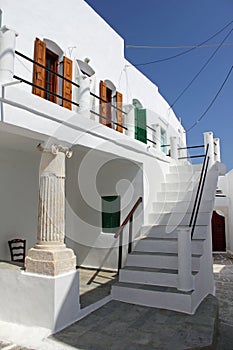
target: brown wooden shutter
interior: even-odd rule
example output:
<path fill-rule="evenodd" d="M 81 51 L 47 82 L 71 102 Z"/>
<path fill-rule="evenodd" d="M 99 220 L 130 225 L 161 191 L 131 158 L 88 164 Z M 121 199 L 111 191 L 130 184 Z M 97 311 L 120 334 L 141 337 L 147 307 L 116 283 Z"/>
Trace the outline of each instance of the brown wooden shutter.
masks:
<path fill-rule="evenodd" d="M 34 60 L 44 66 L 46 66 L 46 46 L 45 42 L 41 41 L 40 39 L 36 38 L 34 48 Z M 33 83 L 40 87 L 45 88 L 45 69 L 42 68 L 35 64 L 34 63 L 33 72 Z M 45 91 L 35 87 L 33 87 L 32 92 L 37 95 L 43 98 L 45 97 Z"/>
<path fill-rule="evenodd" d="M 107 120 L 105 119 L 103 119 L 108 117 L 107 116 L 107 103 L 101 100 L 100 101 L 100 107 L 99 114 L 104 117 L 104 118 L 101 118 L 101 116 L 99 122 L 103 124 L 103 125 L 107 125 Z M 99 91 L 100 97 L 106 101 L 107 101 L 107 87 L 105 82 L 101 81 L 100 82 Z"/>
<path fill-rule="evenodd" d="M 72 60 L 64 56 L 63 61 L 63 76 L 68 79 L 72 81 Z M 62 84 L 62 96 L 67 99 L 71 101 L 72 99 L 72 84 L 69 82 L 63 79 Z M 62 100 L 62 106 L 66 108 L 71 110 L 72 108 L 72 103 L 64 100 Z"/>
<path fill-rule="evenodd" d="M 123 128 L 120 126 L 123 125 L 123 113 L 119 110 L 122 110 L 123 106 L 123 96 L 120 92 L 116 92 L 116 106 L 118 109 L 116 111 L 117 123 L 120 125 L 117 125 L 117 129 L 116 129 L 117 131 L 122 133 L 123 132 Z"/>

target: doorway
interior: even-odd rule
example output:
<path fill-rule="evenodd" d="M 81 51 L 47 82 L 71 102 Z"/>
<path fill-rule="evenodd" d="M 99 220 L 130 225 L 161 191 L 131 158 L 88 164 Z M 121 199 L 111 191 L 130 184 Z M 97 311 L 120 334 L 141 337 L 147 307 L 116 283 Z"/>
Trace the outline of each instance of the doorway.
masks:
<path fill-rule="evenodd" d="M 226 251 L 226 246 L 225 227 L 225 217 L 221 215 L 220 215 L 215 211 L 213 211 L 212 220 L 212 250 L 216 252 L 219 251 Z"/>

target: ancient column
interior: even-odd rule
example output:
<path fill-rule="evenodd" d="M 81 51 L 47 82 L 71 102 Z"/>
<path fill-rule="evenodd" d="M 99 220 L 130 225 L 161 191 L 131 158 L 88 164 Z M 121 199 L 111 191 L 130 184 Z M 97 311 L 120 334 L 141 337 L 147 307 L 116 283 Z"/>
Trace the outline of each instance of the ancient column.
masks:
<path fill-rule="evenodd" d="M 64 243 L 65 233 L 65 157 L 71 158 L 72 153 L 68 148 L 58 145 L 52 145 L 46 148 L 39 144 L 38 148 L 42 153 L 40 168 L 39 205 L 38 203 L 38 219 L 37 242 L 34 248 L 30 249 L 25 261 L 26 272 L 36 273 L 46 275 L 56 275 L 76 269 L 76 258 L 72 250 L 67 248 Z"/>

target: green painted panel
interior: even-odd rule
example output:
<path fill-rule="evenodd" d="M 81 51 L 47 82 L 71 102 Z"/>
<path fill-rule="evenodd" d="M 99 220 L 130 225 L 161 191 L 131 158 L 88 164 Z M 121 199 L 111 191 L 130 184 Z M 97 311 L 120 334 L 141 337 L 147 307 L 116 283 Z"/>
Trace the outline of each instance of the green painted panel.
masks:
<path fill-rule="evenodd" d="M 116 233 L 116 232 L 120 225 L 120 196 L 103 196 L 102 199 L 102 232 L 107 233 Z"/>
<path fill-rule="evenodd" d="M 146 109 L 141 109 L 135 108 L 135 139 L 136 139 L 142 142 L 147 143 L 147 137 L 146 118 Z"/>

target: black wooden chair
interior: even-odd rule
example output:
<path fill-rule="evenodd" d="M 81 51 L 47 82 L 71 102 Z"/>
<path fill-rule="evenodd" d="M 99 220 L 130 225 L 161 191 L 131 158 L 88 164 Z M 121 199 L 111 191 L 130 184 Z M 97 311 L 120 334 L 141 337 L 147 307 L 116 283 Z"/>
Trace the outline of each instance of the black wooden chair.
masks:
<path fill-rule="evenodd" d="M 22 262 L 24 262 L 26 253 L 26 240 L 24 239 L 11 239 L 13 240 L 9 240 L 8 243 L 10 250 L 11 257 L 11 261 Z"/>

